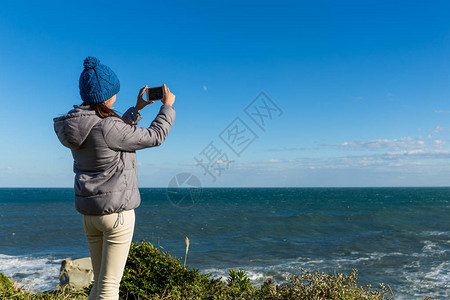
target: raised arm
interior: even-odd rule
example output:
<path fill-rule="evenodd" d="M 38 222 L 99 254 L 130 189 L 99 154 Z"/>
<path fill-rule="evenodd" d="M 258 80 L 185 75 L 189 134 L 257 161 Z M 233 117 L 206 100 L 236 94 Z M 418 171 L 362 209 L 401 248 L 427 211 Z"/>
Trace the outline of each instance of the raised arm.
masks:
<path fill-rule="evenodd" d="M 161 106 L 159 113 L 148 128 L 129 125 L 118 118 L 112 117 L 107 118 L 103 123 L 103 133 L 106 143 L 111 149 L 123 151 L 133 151 L 137 150 L 161 145 L 170 131 L 175 119 L 175 109 L 171 106 L 166 104 Z"/>

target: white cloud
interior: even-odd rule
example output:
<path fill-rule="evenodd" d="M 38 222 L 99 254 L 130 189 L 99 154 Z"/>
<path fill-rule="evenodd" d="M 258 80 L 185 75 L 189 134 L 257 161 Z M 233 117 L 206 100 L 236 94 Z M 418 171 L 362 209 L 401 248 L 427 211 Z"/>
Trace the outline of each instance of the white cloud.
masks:
<path fill-rule="evenodd" d="M 368 141 L 358 142 L 353 141 L 351 142 L 345 142 L 336 146 L 340 146 L 344 148 L 353 149 L 357 148 L 368 149 L 378 149 L 387 148 L 396 149 L 422 148 L 426 146 L 425 140 L 418 139 L 414 139 L 410 137 L 406 137 L 398 139 L 377 139 Z"/>
<path fill-rule="evenodd" d="M 207 91 L 207 86 L 203 85 L 203 90 L 206 91 Z"/>
<path fill-rule="evenodd" d="M 319 148 L 315 147 L 280 147 L 276 148 L 271 148 L 267 151 L 276 152 L 293 151 L 299 151 L 312 150 L 316 150 Z"/>
<path fill-rule="evenodd" d="M 265 159 L 251 161 L 238 159 L 227 169 L 222 172 L 229 177 L 221 179 L 224 183 L 242 185 L 240 181 L 236 184 L 231 178 L 243 177 L 250 182 L 253 178 L 276 185 L 285 184 L 293 186 L 298 185 L 352 186 L 357 185 L 365 186 L 398 185 L 445 185 L 447 179 L 450 183 L 450 175 L 447 175 L 450 164 L 450 149 L 443 148 L 448 142 L 443 139 L 438 139 L 429 134 L 425 136 L 396 138 L 398 139 L 377 139 L 365 141 L 349 141 L 339 144 L 326 144 L 315 147 L 299 147 L 295 148 L 281 147 L 270 149 L 273 153 Z M 346 151 L 333 151 L 330 147 L 346 149 Z M 284 151 L 293 151 L 294 157 Z M 299 152 L 307 149 L 314 149 L 314 151 Z M 199 173 L 198 166 L 192 165 Z M 274 152 L 280 152 L 278 157 Z M 286 180 L 280 179 L 285 177 L 290 179 Z M 435 130 L 441 130 L 440 126 Z M 361 150 L 369 150 L 361 153 Z"/>
<path fill-rule="evenodd" d="M 434 140 L 434 142 L 433 142 L 436 147 L 440 147 L 440 148 L 447 143 L 447 141 L 441 140 Z"/>
<path fill-rule="evenodd" d="M 209 177 L 200 169 L 194 165 L 189 168 L 190 172 L 195 171 L 204 185 L 243 186 L 247 185 L 264 186 L 269 184 L 273 186 L 295 186 L 299 185 L 306 186 L 364 186 L 447 185 L 446 181 L 450 182 L 448 171 L 450 167 L 450 150 L 446 149 L 426 148 L 414 148 L 410 149 L 389 149 L 385 151 L 368 152 L 366 156 L 361 154 L 338 156 L 343 152 L 330 153 L 329 149 L 324 149 L 323 156 L 319 153 L 302 152 L 303 155 L 311 153 L 314 157 L 284 157 L 271 157 L 267 159 L 250 161 L 246 160 L 238 160 L 230 165 L 229 169 L 223 170 L 220 180 L 212 184 Z M 233 178 L 245 178 L 245 181 L 236 180 Z M 433 140 L 435 144 L 441 140 Z"/>
<path fill-rule="evenodd" d="M 372 150 L 384 149 L 389 150 L 396 150 L 421 149 L 436 148 L 440 148 L 448 142 L 445 140 L 439 139 L 435 139 L 432 135 L 428 135 L 426 138 L 422 137 L 415 138 L 407 137 L 402 138 L 398 139 L 378 139 L 366 141 L 355 141 L 345 142 L 341 144 L 328 144 L 324 146 L 331 146 L 338 147 L 349 150 L 359 150 L 357 149 Z M 438 126 L 437 128 L 433 129 L 435 132 L 445 130 L 441 127 Z"/>
<path fill-rule="evenodd" d="M 397 139 L 377 139 L 366 141 L 346 141 L 340 144 L 321 144 L 320 147 L 312 147 L 308 146 L 302 147 L 285 147 L 269 148 L 268 151 L 273 152 L 281 152 L 314 150 L 317 151 L 324 147 L 338 147 L 342 149 L 351 150 L 384 150 L 419 149 L 436 148 L 440 148 L 448 142 L 445 140 L 434 138 L 430 133 L 425 137 L 420 136 L 416 138 L 409 137 L 405 137 Z M 436 127 L 427 131 L 440 132 L 448 130 L 437 125 Z"/>
<path fill-rule="evenodd" d="M 446 131 L 446 129 L 440 126 L 436 126 L 435 128 L 431 128 L 427 130 L 431 132 L 437 133 L 441 132 Z"/>
<path fill-rule="evenodd" d="M 340 157 L 336 157 L 326 158 L 319 162 L 319 167 L 324 168 L 334 168 L 332 169 L 341 168 L 364 168 L 381 167 L 387 170 L 394 170 L 398 167 L 415 165 L 419 164 L 424 165 L 430 164 L 433 160 L 435 161 L 444 159 L 446 160 L 450 158 L 450 150 L 434 150 L 415 149 L 411 150 L 407 150 L 393 151 L 370 155 L 359 155 Z"/>
<path fill-rule="evenodd" d="M 274 163 L 283 162 L 281 160 L 277 159 L 269 159 L 268 162 L 270 163 Z"/>
<path fill-rule="evenodd" d="M 450 150 L 436 150 L 414 149 L 402 150 L 392 151 L 368 155 L 356 155 L 336 157 L 285 159 L 272 159 L 260 161 L 247 162 L 239 163 L 233 166 L 238 170 L 261 171 L 296 169 L 325 170 L 335 169 L 348 170 L 366 170 L 371 172 L 375 170 L 381 170 L 384 172 L 389 172 L 396 171 L 396 168 L 408 168 L 412 166 L 431 166 L 435 162 L 442 167 L 446 164 L 437 163 L 443 160 L 447 161 L 450 157 Z"/>
<path fill-rule="evenodd" d="M 450 110 L 434 110 L 435 113 L 450 113 Z"/>
<path fill-rule="evenodd" d="M 433 159 L 442 158 L 450 158 L 450 150 L 429 150 L 418 149 L 414 150 L 404 150 L 400 151 L 388 152 L 380 155 L 383 157 L 388 158 L 403 157 L 407 156 L 413 158 L 429 158 Z"/>

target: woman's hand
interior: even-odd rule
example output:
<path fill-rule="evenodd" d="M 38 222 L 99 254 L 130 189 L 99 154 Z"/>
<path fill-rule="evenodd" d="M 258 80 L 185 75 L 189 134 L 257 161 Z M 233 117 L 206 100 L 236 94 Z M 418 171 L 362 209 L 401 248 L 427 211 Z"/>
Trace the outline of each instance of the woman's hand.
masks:
<path fill-rule="evenodd" d="M 154 103 L 154 101 L 147 101 L 143 99 L 143 95 L 144 93 L 147 89 L 147 84 L 145 87 L 140 89 L 137 99 L 137 102 L 135 108 L 139 111 L 145 107 L 146 106 L 150 104 Z"/>
<path fill-rule="evenodd" d="M 172 106 L 175 100 L 175 96 L 174 94 L 170 92 L 169 88 L 164 84 L 163 86 L 165 93 L 164 98 L 160 101 L 164 104 Z"/>

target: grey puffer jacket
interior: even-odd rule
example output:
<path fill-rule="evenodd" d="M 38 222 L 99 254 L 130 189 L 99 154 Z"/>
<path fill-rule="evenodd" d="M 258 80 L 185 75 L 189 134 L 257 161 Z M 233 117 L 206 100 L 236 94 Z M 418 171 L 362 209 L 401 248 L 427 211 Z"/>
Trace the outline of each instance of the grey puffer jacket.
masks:
<path fill-rule="evenodd" d="M 85 215 L 103 215 L 133 209 L 140 205 L 140 196 L 138 188 L 137 167 L 135 150 L 147 148 L 161 145 L 169 133 L 175 119 L 175 111 L 173 106 L 163 104 L 157 116 L 148 128 L 129 125 L 116 117 L 101 118 L 88 106 L 76 106 L 65 115 L 54 119 L 54 129 L 61 143 L 71 149 L 74 160 L 74 166 L 75 180 L 74 184 L 75 198 L 75 206 L 78 212 Z M 134 125 L 142 118 L 136 109 L 132 106 L 122 117 Z"/>

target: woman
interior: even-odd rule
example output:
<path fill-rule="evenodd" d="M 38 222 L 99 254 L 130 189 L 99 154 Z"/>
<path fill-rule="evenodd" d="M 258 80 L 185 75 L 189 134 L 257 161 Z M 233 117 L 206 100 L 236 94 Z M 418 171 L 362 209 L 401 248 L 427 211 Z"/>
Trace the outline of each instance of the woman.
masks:
<path fill-rule="evenodd" d="M 118 299 L 119 287 L 133 235 L 135 219 L 134 211 L 140 204 L 140 196 L 138 188 L 136 155 L 135 150 L 158 146 L 165 140 L 173 124 L 176 112 L 172 106 L 175 101 L 175 97 L 164 84 L 165 94 L 159 113 L 148 128 L 135 126 L 141 118 L 139 111 L 155 101 L 145 101 L 142 97 L 148 86 L 140 89 L 135 107 L 128 109 L 122 117 L 116 114 L 111 107 L 116 100 L 116 96 L 120 89 L 120 82 L 113 71 L 94 57 L 87 57 L 84 62 L 84 68 L 79 81 L 80 94 L 83 101 L 82 105 L 76 106 L 65 115 L 54 119 L 55 132 L 63 145 L 71 149 L 74 160 L 75 181 L 74 186 L 76 210 L 83 215 L 83 222 L 91 256 L 95 281 L 88 299 Z"/>

